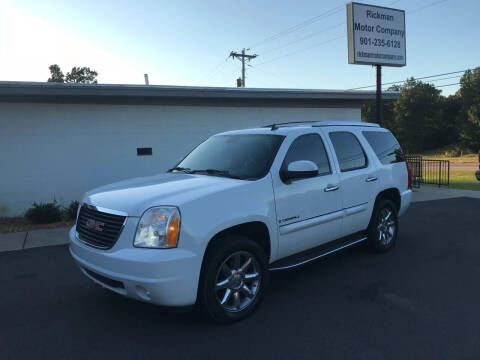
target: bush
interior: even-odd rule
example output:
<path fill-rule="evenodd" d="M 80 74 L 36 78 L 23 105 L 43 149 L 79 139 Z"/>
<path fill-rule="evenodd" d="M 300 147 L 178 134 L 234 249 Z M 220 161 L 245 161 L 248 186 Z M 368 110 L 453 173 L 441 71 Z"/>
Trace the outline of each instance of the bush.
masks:
<path fill-rule="evenodd" d="M 70 202 L 69 206 L 64 208 L 64 218 L 69 221 L 71 220 L 75 220 L 76 218 L 79 205 L 79 201 L 75 201 L 77 200 Z"/>
<path fill-rule="evenodd" d="M 32 207 L 26 211 L 25 216 L 27 219 L 33 223 L 38 224 L 54 223 L 55 222 L 61 221 L 62 217 L 62 213 L 59 205 L 55 201 L 50 203 L 33 203 Z"/>

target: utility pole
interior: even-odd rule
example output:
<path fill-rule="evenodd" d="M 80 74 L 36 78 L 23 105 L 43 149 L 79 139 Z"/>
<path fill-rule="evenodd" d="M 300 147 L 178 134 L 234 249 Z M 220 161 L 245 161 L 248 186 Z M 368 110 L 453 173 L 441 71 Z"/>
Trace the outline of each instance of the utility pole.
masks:
<path fill-rule="evenodd" d="M 255 54 L 246 54 L 245 52 L 245 48 L 244 48 L 241 53 L 239 53 L 232 51 L 229 56 L 230 57 L 239 59 L 242 63 L 242 72 L 241 83 L 242 87 L 245 87 L 245 60 L 249 61 L 257 57 L 259 55 Z"/>

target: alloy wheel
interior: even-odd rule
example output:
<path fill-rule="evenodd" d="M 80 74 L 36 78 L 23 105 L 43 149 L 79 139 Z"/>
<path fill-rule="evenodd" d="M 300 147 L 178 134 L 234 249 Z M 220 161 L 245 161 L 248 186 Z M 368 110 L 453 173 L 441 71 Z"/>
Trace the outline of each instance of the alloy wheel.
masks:
<path fill-rule="evenodd" d="M 393 212 L 387 208 L 383 208 L 380 212 L 379 216 L 379 220 L 377 228 L 378 232 L 378 239 L 384 246 L 388 246 L 393 240 L 395 236 L 396 228 L 396 224 L 394 218 Z"/>
<path fill-rule="evenodd" d="M 260 266 L 254 255 L 246 251 L 239 251 L 230 255 L 221 265 L 217 273 L 215 287 L 216 298 L 220 306 L 225 310 L 231 312 L 237 312 L 242 310 L 249 306 L 254 300 L 259 292 L 261 280 Z"/>

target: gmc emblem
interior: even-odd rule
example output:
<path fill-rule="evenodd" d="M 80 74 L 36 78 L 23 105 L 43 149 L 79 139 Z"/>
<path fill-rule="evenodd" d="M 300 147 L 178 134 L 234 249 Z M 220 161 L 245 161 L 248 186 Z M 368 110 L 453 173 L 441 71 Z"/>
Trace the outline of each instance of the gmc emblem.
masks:
<path fill-rule="evenodd" d="M 97 221 L 93 219 L 87 219 L 86 223 L 86 227 L 90 229 L 97 230 L 95 231 L 101 232 L 103 231 L 103 227 L 105 226 L 104 222 Z"/>

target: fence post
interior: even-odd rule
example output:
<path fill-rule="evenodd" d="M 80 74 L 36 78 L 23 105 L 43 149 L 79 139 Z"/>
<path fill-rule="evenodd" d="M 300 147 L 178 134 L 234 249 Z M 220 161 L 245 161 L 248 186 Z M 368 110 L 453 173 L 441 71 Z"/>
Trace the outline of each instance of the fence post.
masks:
<path fill-rule="evenodd" d="M 442 162 L 440 159 L 439 164 L 439 173 L 438 182 L 438 186 L 441 187 L 441 172 L 442 166 Z"/>
<path fill-rule="evenodd" d="M 448 181 L 447 186 L 449 186 L 450 178 L 450 162 L 451 161 L 447 160 L 448 161 L 447 165 L 448 163 Z"/>

